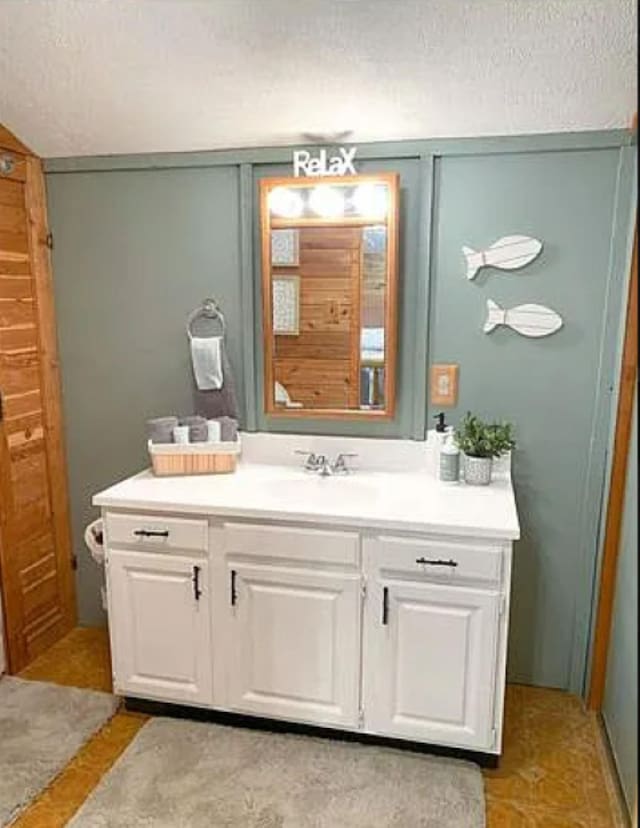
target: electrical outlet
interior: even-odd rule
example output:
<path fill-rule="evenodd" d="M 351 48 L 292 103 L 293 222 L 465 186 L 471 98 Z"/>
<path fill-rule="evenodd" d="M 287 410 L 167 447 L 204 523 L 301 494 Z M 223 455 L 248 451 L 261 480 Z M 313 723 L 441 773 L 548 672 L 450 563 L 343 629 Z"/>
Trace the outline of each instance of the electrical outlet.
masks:
<path fill-rule="evenodd" d="M 431 403 L 435 405 L 452 407 L 456 405 L 458 393 L 458 380 L 459 366 L 456 364 L 435 364 L 431 366 L 430 391 Z"/>

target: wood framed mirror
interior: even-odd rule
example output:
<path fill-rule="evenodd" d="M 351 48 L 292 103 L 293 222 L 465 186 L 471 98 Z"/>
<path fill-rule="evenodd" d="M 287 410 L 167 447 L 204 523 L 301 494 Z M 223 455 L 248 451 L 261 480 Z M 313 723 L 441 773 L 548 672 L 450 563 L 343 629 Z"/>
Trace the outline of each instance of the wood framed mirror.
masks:
<path fill-rule="evenodd" d="M 395 172 L 366 175 L 312 178 L 270 178 L 260 181 L 260 195 L 265 412 L 270 416 L 334 419 L 393 418 L 395 409 L 397 331 L 398 208 L 399 178 Z"/>

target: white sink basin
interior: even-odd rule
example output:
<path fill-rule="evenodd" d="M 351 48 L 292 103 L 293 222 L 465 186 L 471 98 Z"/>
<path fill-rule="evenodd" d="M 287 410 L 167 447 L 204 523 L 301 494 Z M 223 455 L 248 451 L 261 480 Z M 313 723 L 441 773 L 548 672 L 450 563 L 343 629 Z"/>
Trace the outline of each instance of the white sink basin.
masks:
<path fill-rule="evenodd" d="M 285 498 L 294 505 L 296 501 L 309 498 L 316 498 L 323 503 L 329 501 L 338 503 L 342 502 L 346 506 L 355 502 L 370 501 L 378 498 L 380 494 L 379 487 L 365 480 L 361 480 L 353 475 L 337 475 L 322 477 L 316 474 L 301 472 L 296 478 L 275 479 L 266 484 L 268 493 L 275 498 Z"/>

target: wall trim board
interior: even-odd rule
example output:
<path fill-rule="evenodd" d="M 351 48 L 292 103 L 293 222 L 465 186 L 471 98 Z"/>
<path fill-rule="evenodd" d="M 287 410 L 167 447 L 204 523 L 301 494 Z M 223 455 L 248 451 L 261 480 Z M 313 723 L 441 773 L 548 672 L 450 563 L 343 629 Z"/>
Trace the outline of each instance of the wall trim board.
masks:
<path fill-rule="evenodd" d="M 386 142 L 356 143 L 359 158 L 369 160 L 393 158 L 420 158 L 426 155 L 474 155 L 616 148 L 636 143 L 637 135 L 626 129 L 523 135 L 394 141 Z M 44 159 L 44 169 L 48 174 L 185 167 L 199 167 L 252 164 L 290 163 L 293 148 L 315 150 L 317 145 L 291 143 L 284 146 L 184 152 L 153 153 L 122 155 L 65 157 Z"/>
<path fill-rule="evenodd" d="M 254 432 L 257 428 L 256 404 L 257 400 L 255 360 L 255 317 L 253 219 L 253 166 L 249 163 L 242 163 L 240 167 L 240 216 L 241 308 L 243 327 L 242 343 L 245 407 L 245 429 Z"/>
<path fill-rule="evenodd" d="M 418 281 L 415 305 L 415 340 L 413 377 L 424 382 L 416 382 L 413 395 L 413 419 L 411 433 L 412 439 L 421 440 L 425 439 L 427 428 L 428 389 L 429 329 L 430 287 L 432 260 L 430 253 L 432 241 L 434 188 L 434 156 L 430 154 L 423 154 L 420 159 L 421 175 L 421 205 L 418 246 Z"/>
<path fill-rule="evenodd" d="M 592 616 L 588 676 L 588 707 L 599 712 L 603 704 L 614 607 L 618 559 L 623 517 L 623 500 L 628 469 L 628 456 L 634 412 L 634 395 L 637 385 L 637 257 L 637 222 L 634 221 L 632 260 L 625 294 L 626 302 L 618 352 L 619 374 L 617 388 L 612 400 L 612 427 L 603 492 L 599 554 L 594 581 L 594 599 Z"/>
<path fill-rule="evenodd" d="M 620 377 L 616 358 L 619 352 L 620 324 L 630 271 L 629 267 L 633 234 L 632 230 L 635 213 L 636 186 L 635 182 L 636 152 L 629 145 L 620 149 L 616 200 L 613 214 L 607 287 L 598 371 L 598 378 L 591 432 L 588 467 L 582 494 L 579 547 L 582 570 L 575 574 L 581 585 L 576 593 L 571 664 L 569 668 L 568 687 L 572 692 L 584 696 L 586 690 L 592 622 L 597 587 L 596 580 L 602 543 L 601 534 L 603 529 L 601 515 L 606 496 L 606 471 L 610 461 L 614 398 L 617 393 Z"/>

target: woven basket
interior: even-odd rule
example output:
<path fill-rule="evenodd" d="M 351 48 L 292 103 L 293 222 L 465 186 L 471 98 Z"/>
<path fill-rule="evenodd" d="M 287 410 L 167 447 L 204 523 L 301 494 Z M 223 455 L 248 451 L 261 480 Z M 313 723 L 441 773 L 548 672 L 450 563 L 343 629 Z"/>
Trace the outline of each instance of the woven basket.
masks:
<path fill-rule="evenodd" d="M 148 442 L 148 448 L 154 474 L 158 476 L 181 475 L 216 474 L 232 473 L 236 470 L 237 460 L 241 448 L 239 439 L 233 443 L 156 444 Z"/>

